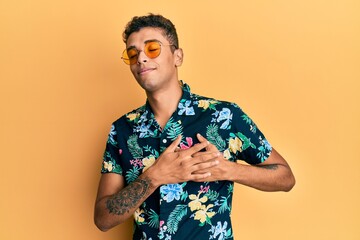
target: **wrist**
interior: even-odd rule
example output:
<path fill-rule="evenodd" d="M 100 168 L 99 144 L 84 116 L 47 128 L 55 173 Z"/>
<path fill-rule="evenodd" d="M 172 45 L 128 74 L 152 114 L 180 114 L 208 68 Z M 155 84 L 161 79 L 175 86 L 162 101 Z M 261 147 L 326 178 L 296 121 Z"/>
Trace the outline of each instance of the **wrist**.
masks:
<path fill-rule="evenodd" d="M 148 168 L 142 175 L 147 178 L 150 179 L 151 183 L 151 186 L 155 188 L 155 189 L 162 185 L 161 180 L 161 176 L 160 176 L 156 173 L 156 169 L 152 166 Z"/>
<path fill-rule="evenodd" d="M 226 179 L 224 180 L 230 181 L 236 182 L 234 181 L 236 181 L 238 177 L 238 168 L 242 167 L 236 162 L 228 161 L 227 164 L 227 170 L 225 176 Z"/>

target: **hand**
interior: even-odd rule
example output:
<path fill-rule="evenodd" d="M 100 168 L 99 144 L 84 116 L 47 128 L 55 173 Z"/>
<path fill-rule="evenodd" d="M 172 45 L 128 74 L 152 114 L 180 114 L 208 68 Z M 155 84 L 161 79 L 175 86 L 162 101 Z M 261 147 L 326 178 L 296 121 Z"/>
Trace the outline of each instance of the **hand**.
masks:
<path fill-rule="evenodd" d="M 209 151 L 201 153 L 201 150 L 208 147 L 210 143 L 205 140 L 200 143 L 195 145 L 188 149 L 180 151 L 176 151 L 181 140 L 181 136 L 178 136 L 176 140 L 161 154 L 154 164 L 146 171 L 152 174 L 152 182 L 156 185 L 184 182 L 187 181 L 202 181 L 210 176 L 210 169 L 218 164 L 217 159 L 221 153 L 217 152 L 211 152 Z"/>
<path fill-rule="evenodd" d="M 204 179 L 199 180 L 202 181 L 210 181 L 208 182 L 214 181 L 227 180 L 231 181 L 233 176 L 234 176 L 233 171 L 237 165 L 237 163 L 232 162 L 224 158 L 215 145 L 209 143 L 206 147 L 206 151 L 204 152 L 198 152 L 193 155 L 195 157 L 201 156 L 207 154 L 217 154 L 217 156 L 214 160 L 218 163 L 214 167 L 207 169 L 207 172 L 211 174 L 210 175 Z M 201 135 L 197 133 L 197 137 L 201 144 L 202 144 L 209 141 Z M 193 173 L 198 174 L 204 173 L 202 169 L 199 170 Z"/>

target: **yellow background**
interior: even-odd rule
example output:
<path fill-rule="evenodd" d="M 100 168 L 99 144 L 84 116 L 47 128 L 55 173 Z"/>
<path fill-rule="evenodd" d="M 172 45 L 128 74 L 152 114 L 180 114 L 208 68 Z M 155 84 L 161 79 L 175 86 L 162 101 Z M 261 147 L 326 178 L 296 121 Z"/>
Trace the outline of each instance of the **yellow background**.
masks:
<path fill-rule="evenodd" d="M 98 231 L 93 223 L 93 205 L 100 175 L 101 160 L 110 124 L 120 116 L 144 103 L 146 97 L 133 79 L 127 66 L 122 63 L 120 56 L 124 46 L 121 35 L 125 24 L 135 15 L 141 15 L 151 12 L 163 14 L 175 23 L 186 59 L 178 75 L 187 82 L 196 93 L 238 103 L 255 121 L 270 141 L 289 162 L 297 179 L 296 187 L 290 193 L 265 193 L 237 185 L 235 189 L 233 222 L 236 239 L 275 239 L 279 240 L 330 239 L 360 239 L 360 159 L 359 155 L 360 131 L 360 5 L 360 1 L 227 1 L 157 1 L 29 0 L 1 0 L 0 5 L 0 80 L 1 119 L 0 240 L 21 239 L 55 240 L 74 239 L 131 239 L 131 221 L 106 233 Z"/>

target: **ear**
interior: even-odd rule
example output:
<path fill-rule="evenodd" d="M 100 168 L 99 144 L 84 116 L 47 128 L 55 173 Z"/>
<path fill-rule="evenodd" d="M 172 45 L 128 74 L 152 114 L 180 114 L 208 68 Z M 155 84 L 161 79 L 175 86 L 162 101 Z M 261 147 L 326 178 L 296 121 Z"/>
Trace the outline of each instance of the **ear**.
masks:
<path fill-rule="evenodd" d="M 180 47 L 178 50 L 177 48 L 174 52 L 175 60 L 175 65 L 176 67 L 180 67 L 182 65 L 184 54 L 183 55 L 183 51 Z"/>

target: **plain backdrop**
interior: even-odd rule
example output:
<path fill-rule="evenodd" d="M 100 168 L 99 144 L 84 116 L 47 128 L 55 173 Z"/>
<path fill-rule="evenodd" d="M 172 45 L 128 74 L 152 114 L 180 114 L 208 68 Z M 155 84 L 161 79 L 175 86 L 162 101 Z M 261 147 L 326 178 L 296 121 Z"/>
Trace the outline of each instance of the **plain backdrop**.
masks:
<path fill-rule="evenodd" d="M 137 85 L 128 68 L 120 59 L 123 49 L 122 32 L 126 23 L 135 15 L 143 15 L 150 12 L 163 14 L 175 23 L 185 55 L 184 64 L 179 70 L 179 77 L 189 84 L 195 93 L 237 103 L 250 115 L 272 144 L 289 161 L 298 182 L 290 193 L 267 193 L 236 185 L 232 216 L 235 239 L 318 240 L 360 240 L 360 159 L 359 155 L 360 131 L 360 2 L 356 0 L 330 1 L 321 0 L 285 1 L 204 1 L 155 1 L 33 0 L 0 0 L 0 7 L 0 130 L 1 156 L 0 191 L 0 239 L 7 240 L 29 239 L 46 240 L 114 239 L 129 240 L 132 233 L 130 221 L 106 233 L 99 232 L 93 223 L 93 209 L 100 172 L 103 151 L 111 123 L 123 114 L 145 103 L 145 95 Z"/>

